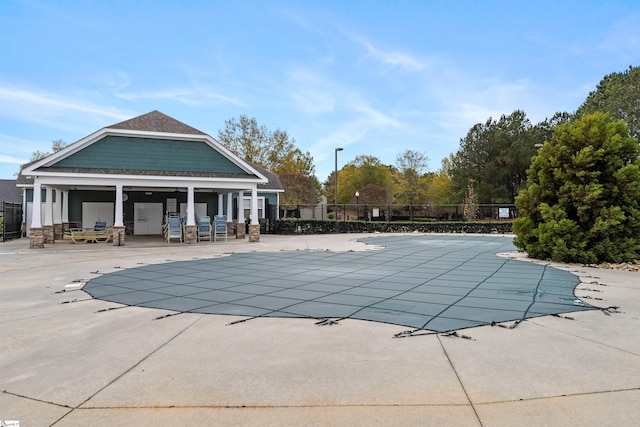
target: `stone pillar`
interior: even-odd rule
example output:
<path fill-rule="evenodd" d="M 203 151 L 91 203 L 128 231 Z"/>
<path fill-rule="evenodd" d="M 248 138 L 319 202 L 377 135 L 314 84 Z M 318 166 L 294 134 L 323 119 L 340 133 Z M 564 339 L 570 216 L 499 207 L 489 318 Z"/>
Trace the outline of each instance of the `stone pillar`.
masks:
<path fill-rule="evenodd" d="M 193 244 L 197 242 L 197 226 L 195 225 L 186 225 L 184 229 L 185 236 L 184 237 L 185 243 L 189 244 Z"/>
<path fill-rule="evenodd" d="M 43 230 L 44 240 L 45 243 L 55 243 L 55 241 L 54 228 L 52 224 L 51 226 L 43 226 Z"/>
<path fill-rule="evenodd" d="M 125 226 L 116 226 L 114 225 L 112 229 L 113 231 L 112 239 L 114 247 L 115 246 L 124 246 L 125 244 Z"/>
<path fill-rule="evenodd" d="M 245 239 L 246 233 L 246 225 L 243 221 L 242 223 L 238 222 L 236 225 L 236 238 L 239 239 Z"/>
<path fill-rule="evenodd" d="M 38 227 L 40 228 L 30 228 L 30 249 L 44 248 L 44 231 L 42 227 Z"/>
<path fill-rule="evenodd" d="M 260 240 L 260 225 L 256 225 L 252 224 L 250 225 L 249 226 L 249 242 L 259 242 Z"/>
<path fill-rule="evenodd" d="M 227 222 L 227 236 L 234 236 L 236 232 L 236 223 L 234 222 Z"/>
<path fill-rule="evenodd" d="M 62 240 L 64 236 L 63 224 L 59 223 L 55 223 L 53 226 L 53 234 L 54 240 Z"/>

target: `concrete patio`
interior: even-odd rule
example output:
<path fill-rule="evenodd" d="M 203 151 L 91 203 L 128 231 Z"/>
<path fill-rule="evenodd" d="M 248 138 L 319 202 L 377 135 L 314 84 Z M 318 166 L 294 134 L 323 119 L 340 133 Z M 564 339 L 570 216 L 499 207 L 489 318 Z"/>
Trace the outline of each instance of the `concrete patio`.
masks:
<path fill-rule="evenodd" d="M 516 425 L 640 425 L 640 273 L 551 263 L 552 267 L 575 274 L 581 281 L 574 292 L 587 303 L 610 310 L 592 310 L 528 319 L 510 329 L 514 322 L 468 328 L 454 334 L 427 334 L 393 338 L 407 328 L 391 324 L 349 319 L 319 327 L 314 319 L 263 317 L 235 324 L 242 316 L 190 313 L 125 305 L 93 299 L 80 288 L 92 278 L 141 266 L 220 257 L 241 253 L 307 250 L 370 251 L 377 250 L 356 240 L 370 235 L 292 236 L 261 235 L 261 242 L 236 241 L 181 245 L 152 240 L 127 241 L 127 246 L 58 244 L 32 251 L 26 238 L 0 244 L 0 420 L 19 420 L 21 426 L 150 425 L 413 425 L 511 426 Z M 526 269 L 532 262 L 513 252 Z"/>

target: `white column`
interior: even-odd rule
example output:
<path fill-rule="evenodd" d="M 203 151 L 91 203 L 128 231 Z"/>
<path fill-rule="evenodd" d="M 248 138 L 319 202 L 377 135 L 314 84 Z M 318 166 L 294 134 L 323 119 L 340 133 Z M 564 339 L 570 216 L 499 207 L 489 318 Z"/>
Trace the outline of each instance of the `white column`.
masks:
<path fill-rule="evenodd" d="M 233 192 L 232 194 L 231 192 L 227 194 L 227 215 L 226 213 L 227 218 L 227 222 L 233 222 Z"/>
<path fill-rule="evenodd" d="M 54 189 L 52 190 L 55 195 L 55 202 L 53 202 L 53 224 L 61 224 L 62 222 L 61 216 L 62 202 L 61 200 L 62 196 L 62 192 L 59 190 Z"/>
<path fill-rule="evenodd" d="M 27 217 L 27 206 L 28 208 L 27 201 L 27 192 L 26 188 L 23 188 L 22 193 L 22 200 L 23 204 L 22 213 L 23 214 L 22 221 L 25 225 L 25 227 L 29 227 L 31 225 L 27 224 L 26 225 Z"/>
<path fill-rule="evenodd" d="M 223 215 L 223 201 L 224 199 L 223 194 L 219 193 L 218 196 L 218 206 L 217 215 Z"/>
<path fill-rule="evenodd" d="M 45 186 L 46 190 L 45 213 L 44 226 L 53 226 L 53 189 L 49 186 Z"/>
<path fill-rule="evenodd" d="M 187 210 L 187 226 L 196 226 L 195 217 L 195 210 L 194 193 L 194 189 L 193 185 L 188 187 Z"/>
<path fill-rule="evenodd" d="M 244 191 L 240 191 L 238 194 L 238 209 L 237 220 L 238 224 L 243 224 L 243 226 L 245 222 L 244 211 Z"/>
<path fill-rule="evenodd" d="M 280 219 L 279 216 L 279 194 L 281 193 L 276 193 L 276 210 L 275 215 L 277 220 Z"/>
<path fill-rule="evenodd" d="M 69 203 L 68 205 L 69 192 L 67 191 L 62 191 L 62 197 L 63 195 L 62 204 L 62 223 L 69 223 L 68 214 Z"/>
<path fill-rule="evenodd" d="M 251 193 L 251 225 L 258 225 L 259 223 L 258 212 L 258 205 L 257 188 L 252 188 Z"/>
<path fill-rule="evenodd" d="M 32 218 L 32 222 L 30 226 L 32 228 L 42 228 L 41 209 L 42 198 L 41 195 L 41 185 L 35 181 L 33 189 Z"/>
<path fill-rule="evenodd" d="M 116 184 L 115 195 L 115 201 L 114 226 L 116 227 L 120 227 L 124 226 L 123 219 L 123 184 Z"/>

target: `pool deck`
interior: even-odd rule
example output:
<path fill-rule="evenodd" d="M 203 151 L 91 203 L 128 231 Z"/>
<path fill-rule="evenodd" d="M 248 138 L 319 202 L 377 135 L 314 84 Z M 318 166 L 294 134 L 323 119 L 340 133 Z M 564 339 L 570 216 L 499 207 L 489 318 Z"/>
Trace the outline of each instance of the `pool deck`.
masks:
<path fill-rule="evenodd" d="M 514 327 L 486 326 L 464 329 L 457 336 L 435 334 L 393 339 L 401 328 L 397 325 L 350 319 L 319 327 L 314 319 L 262 318 L 230 325 L 238 316 L 187 313 L 128 306 L 94 299 L 80 289 L 92 277 L 143 265 L 217 257 L 232 253 L 316 249 L 338 251 L 373 250 L 357 240 L 368 234 L 341 234 L 337 235 L 289 236 L 262 235 L 258 244 L 244 240 L 190 245 L 168 244 L 156 239 L 131 239 L 124 248 L 102 243 L 81 245 L 60 243 L 31 251 L 27 238 L 0 244 L 0 420 L 19 420 L 21 426 L 182 425 L 317 426 L 426 425 L 487 426 L 539 425 L 621 426 L 640 425 L 640 273 L 552 263 L 555 268 L 575 273 L 582 281 L 575 294 L 597 307 L 620 307 L 610 312 L 595 310 L 529 319 Z M 529 263 L 521 254 L 510 254 Z"/>

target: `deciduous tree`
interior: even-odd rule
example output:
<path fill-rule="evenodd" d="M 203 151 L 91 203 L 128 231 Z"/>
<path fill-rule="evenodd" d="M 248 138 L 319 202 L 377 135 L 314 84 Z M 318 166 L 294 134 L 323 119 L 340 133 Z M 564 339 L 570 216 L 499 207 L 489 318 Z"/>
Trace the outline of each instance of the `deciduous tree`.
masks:
<path fill-rule="evenodd" d="M 286 131 L 278 129 L 272 132 L 263 125 L 259 125 L 256 119 L 241 115 L 237 120 L 233 118 L 226 121 L 224 129 L 219 131 L 217 139 L 228 149 L 246 161 L 257 164 L 276 174 L 285 173 L 298 173 L 310 177 L 316 172 L 313 163 L 313 159 L 309 152 L 303 152 L 295 146 L 295 139 L 291 138 Z"/>
<path fill-rule="evenodd" d="M 299 204 L 315 204 L 320 194 L 321 187 L 315 175 L 315 168 L 312 157 L 309 152 L 303 152 L 295 146 L 295 139 L 291 138 L 286 131 L 279 129 L 271 132 L 263 125 L 259 125 L 256 119 L 241 115 L 238 120 L 234 118 L 225 121 L 225 128 L 218 133 L 218 140 L 227 148 L 242 159 L 260 166 L 278 175 L 284 188 L 285 192 L 281 199 L 282 203 Z"/>
<path fill-rule="evenodd" d="M 428 167 L 428 156 L 424 153 L 408 149 L 397 156 L 396 160 L 394 178 L 394 197 L 397 203 L 405 203 L 411 205 L 424 201 L 426 196 L 427 182 L 428 180 L 425 174 Z"/>

